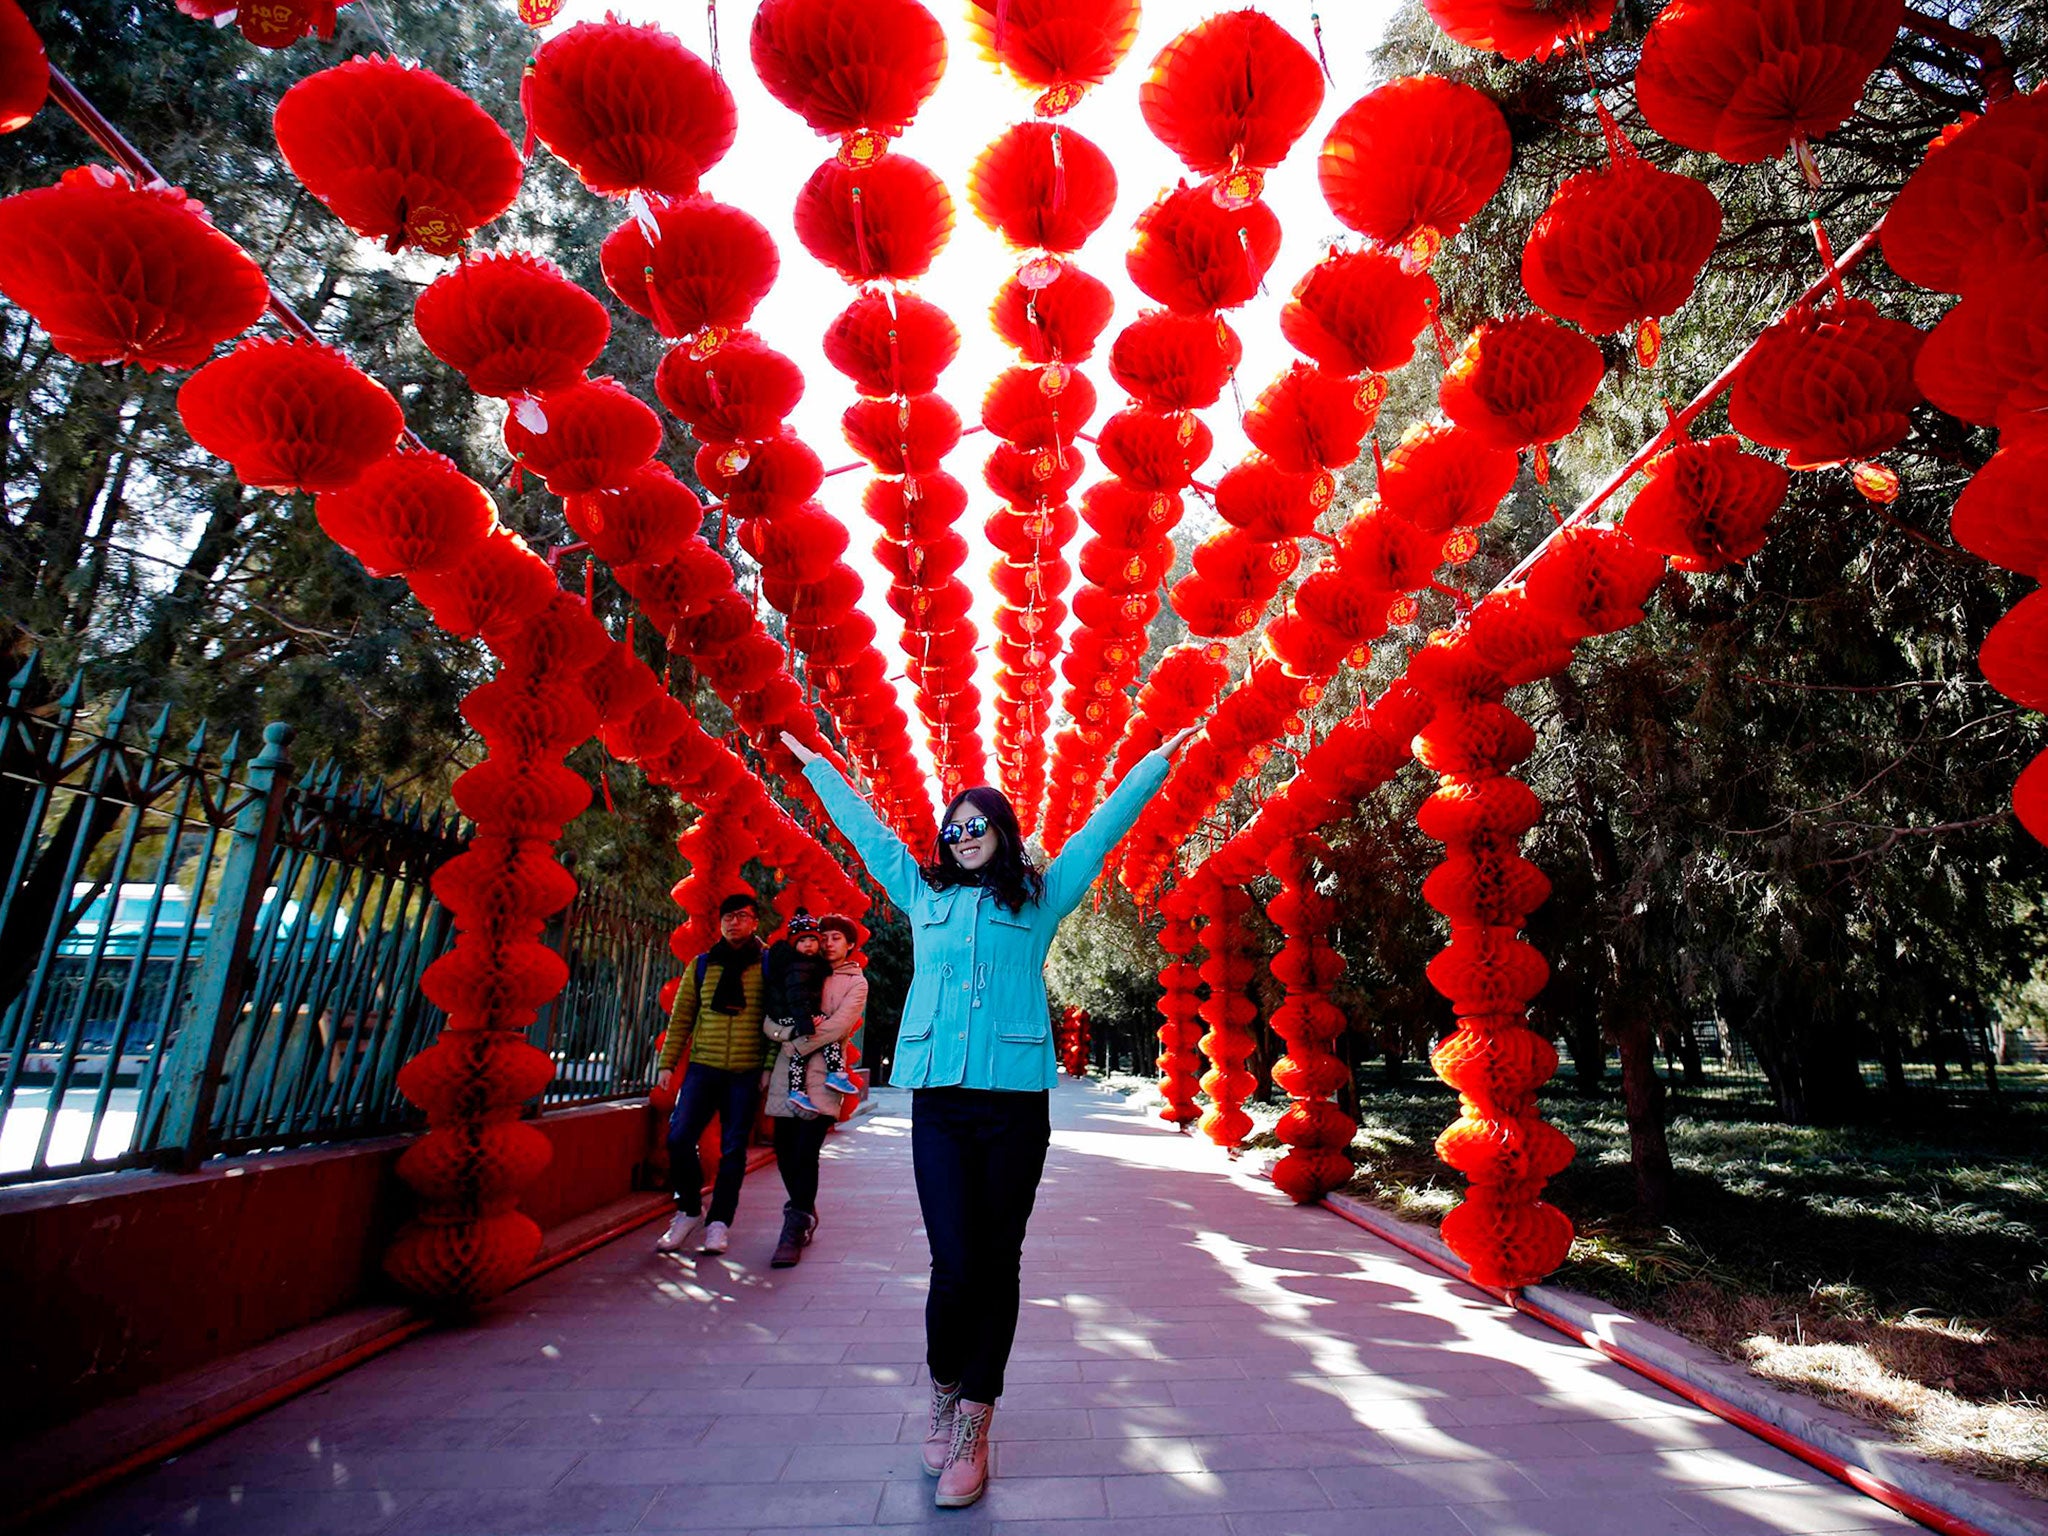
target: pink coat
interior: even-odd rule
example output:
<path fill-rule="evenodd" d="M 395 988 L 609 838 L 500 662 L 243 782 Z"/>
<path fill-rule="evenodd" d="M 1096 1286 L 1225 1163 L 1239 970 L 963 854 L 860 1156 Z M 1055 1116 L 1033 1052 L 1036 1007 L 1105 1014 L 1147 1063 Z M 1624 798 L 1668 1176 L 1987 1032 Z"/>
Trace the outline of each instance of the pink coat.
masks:
<path fill-rule="evenodd" d="M 821 1001 L 824 1010 L 815 1034 L 798 1041 L 782 1041 L 769 1073 L 765 1111 L 771 1117 L 784 1118 L 799 1115 L 787 1100 L 788 1070 L 795 1055 L 809 1056 L 829 1044 L 849 1039 L 863 1023 L 868 984 L 862 968 L 850 959 L 837 965 L 824 982 Z M 824 1114 L 837 1116 L 842 1096 L 822 1087 L 813 1093 L 813 1100 Z M 763 1026 L 772 1040 L 778 1038 L 773 1026 Z"/>

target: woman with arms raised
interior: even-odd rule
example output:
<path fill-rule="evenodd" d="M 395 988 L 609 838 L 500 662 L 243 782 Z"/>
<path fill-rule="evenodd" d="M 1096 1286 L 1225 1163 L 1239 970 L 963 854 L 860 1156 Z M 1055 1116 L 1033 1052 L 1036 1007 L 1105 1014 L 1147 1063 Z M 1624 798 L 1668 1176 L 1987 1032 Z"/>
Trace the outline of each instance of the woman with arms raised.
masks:
<path fill-rule="evenodd" d="M 913 1166 L 933 1261 L 926 1320 L 932 1406 L 923 1462 L 939 1480 L 936 1502 L 944 1508 L 973 1504 L 987 1483 L 988 1429 L 1019 1319 L 1021 1250 L 1050 1138 L 1048 1093 L 1058 1073 L 1042 969 L 1058 924 L 1083 899 L 1107 858 L 1167 776 L 1170 756 L 1192 727 L 1144 757 L 1042 873 L 1032 866 L 1007 797 L 987 786 L 966 790 L 947 805 L 931 863 L 921 864 L 826 759 L 784 734 L 833 821 L 852 843 L 870 873 L 909 921 L 914 941 L 914 969 L 891 1072 L 892 1084 L 913 1089 Z"/>

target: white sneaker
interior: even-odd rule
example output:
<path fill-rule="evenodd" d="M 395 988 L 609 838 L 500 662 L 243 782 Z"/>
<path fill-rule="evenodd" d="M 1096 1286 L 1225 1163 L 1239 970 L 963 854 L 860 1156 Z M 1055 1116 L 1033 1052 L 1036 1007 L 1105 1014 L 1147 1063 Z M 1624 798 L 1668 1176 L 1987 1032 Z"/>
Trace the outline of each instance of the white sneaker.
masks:
<path fill-rule="evenodd" d="M 729 1243 L 729 1228 L 726 1223 L 714 1221 L 708 1224 L 704 1231 L 701 1252 L 708 1255 L 722 1254 L 727 1250 Z"/>
<path fill-rule="evenodd" d="M 703 1224 L 703 1216 L 677 1212 L 655 1246 L 658 1253 L 669 1253 L 678 1251 L 688 1245 Z"/>

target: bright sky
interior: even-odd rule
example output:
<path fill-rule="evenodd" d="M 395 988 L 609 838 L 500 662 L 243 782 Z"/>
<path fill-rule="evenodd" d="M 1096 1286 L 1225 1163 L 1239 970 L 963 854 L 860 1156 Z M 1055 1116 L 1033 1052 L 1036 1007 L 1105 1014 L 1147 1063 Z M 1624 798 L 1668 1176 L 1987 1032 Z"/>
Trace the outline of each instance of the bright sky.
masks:
<path fill-rule="evenodd" d="M 738 103 L 739 128 L 734 149 L 703 181 L 706 193 L 743 207 L 772 230 L 783 257 L 778 282 L 755 316 L 752 328 L 803 366 L 809 386 L 792 424 L 832 469 L 856 460 L 840 434 L 839 417 L 855 397 L 851 384 L 822 358 L 821 337 L 855 292 L 805 251 L 794 235 L 792 213 L 798 190 L 834 146 L 767 94 L 753 74 L 747 46 L 752 4 L 717 5 L 722 66 Z M 1016 259 L 965 203 L 966 172 L 984 146 L 1031 110 L 1032 97 L 984 61 L 969 41 L 960 0 L 926 0 L 948 33 L 949 55 L 945 79 L 896 148 L 938 171 L 954 195 L 957 216 L 953 239 L 916 290 L 951 313 L 963 334 L 960 357 L 942 379 L 940 392 L 972 427 L 989 380 L 1015 360 L 987 324 L 988 305 Z M 1371 86 L 1366 58 L 1379 39 L 1395 0 L 1323 0 L 1324 45 L 1337 82 L 1288 162 L 1268 177 L 1266 198 L 1283 225 L 1284 242 L 1264 296 L 1228 317 L 1246 348 L 1239 383 L 1247 405 L 1295 355 L 1277 332 L 1278 307 L 1330 238 L 1344 233 L 1316 189 L 1315 152 L 1334 117 Z M 1100 396 L 1097 424 L 1124 401 L 1107 375 L 1107 343 L 1145 303 L 1124 273 L 1123 259 L 1135 216 L 1185 172 L 1148 130 L 1137 109 L 1137 87 L 1158 51 L 1184 28 L 1225 7 L 1188 0 L 1147 0 L 1138 42 L 1116 75 L 1063 119 L 1110 154 L 1121 180 L 1115 213 L 1078 257 L 1078 265 L 1112 286 L 1119 309 L 1095 358 L 1082 367 Z M 900 661 L 900 622 L 882 598 L 888 579 L 868 553 L 878 531 L 859 506 L 867 469 L 829 478 L 821 499 L 852 531 L 850 560 L 869 582 L 867 607 L 891 656 Z M 978 590 L 976 621 L 986 645 L 995 601 L 984 575 L 995 554 L 981 538 L 981 522 L 998 504 L 980 474 L 993 440 L 984 433 L 966 437 L 945 465 L 970 491 L 970 508 L 960 527 L 972 550 L 962 576 Z M 710 52 L 705 6 L 692 0 L 577 0 L 556 28 L 606 15 L 662 25 L 702 56 Z M 1207 480 L 1248 451 L 1228 393 L 1207 416 L 1218 443 L 1203 478 Z M 1313 49 L 1312 0 L 1275 0 L 1261 8 Z M 993 760 L 993 658 L 983 653 L 983 738 Z M 907 683 L 902 694 L 920 760 L 929 763 Z M 1098 461 L 1091 451 L 1087 485 L 1097 477 Z"/>

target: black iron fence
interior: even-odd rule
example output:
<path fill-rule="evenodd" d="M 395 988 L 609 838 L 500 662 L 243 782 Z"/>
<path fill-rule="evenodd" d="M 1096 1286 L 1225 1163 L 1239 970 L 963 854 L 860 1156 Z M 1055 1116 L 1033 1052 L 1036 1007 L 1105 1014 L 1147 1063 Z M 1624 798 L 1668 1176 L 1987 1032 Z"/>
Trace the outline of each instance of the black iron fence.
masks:
<path fill-rule="evenodd" d="M 436 1034 L 443 1019 L 418 991 L 419 975 L 453 940 L 450 918 L 429 890 L 430 873 L 467 843 L 469 826 L 320 764 L 294 774 L 285 727 L 272 724 L 253 753 L 238 737 L 213 750 L 204 726 L 174 744 L 167 711 L 138 723 L 126 694 L 95 716 L 80 677 L 49 708 L 30 708 L 35 662 L 11 678 L 0 706 L 0 856 L 9 866 L 0 894 L 0 1184 L 149 1165 L 188 1167 L 212 1155 L 381 1134 L 417 1123 L 395 1086 L 397 1069 Z M 558 1063 L 543 1103 L 559 1105 L 644 1093 L 659 1028 L 657 990 L 679 969 L 664 943 L 672 915 L 587 887 L 549 930 L 571 965 L 568 989 L 537 1020 L 531 1038 Z"/>

